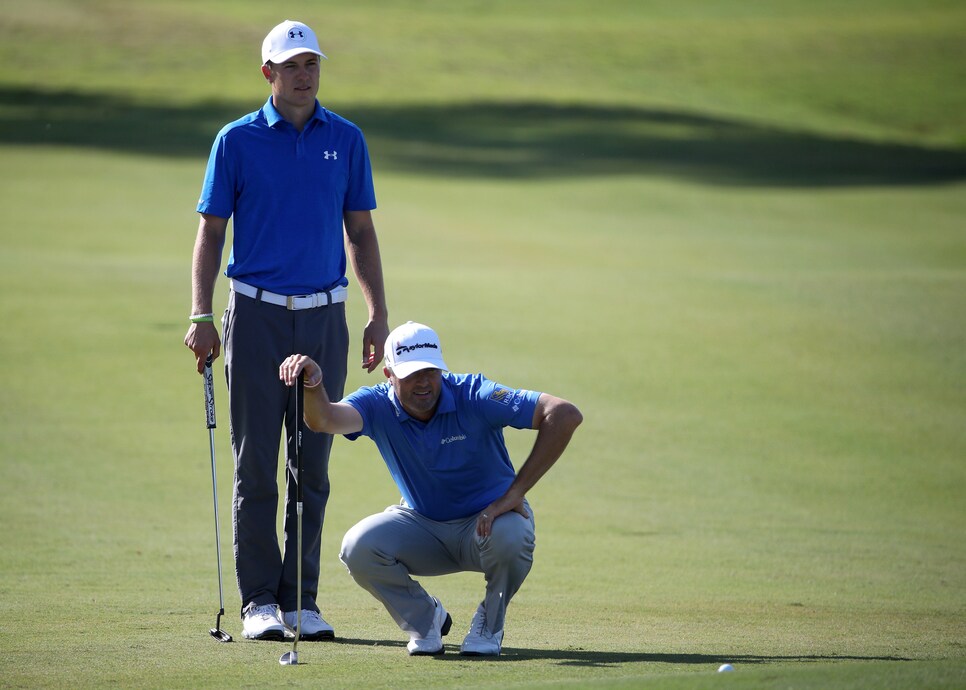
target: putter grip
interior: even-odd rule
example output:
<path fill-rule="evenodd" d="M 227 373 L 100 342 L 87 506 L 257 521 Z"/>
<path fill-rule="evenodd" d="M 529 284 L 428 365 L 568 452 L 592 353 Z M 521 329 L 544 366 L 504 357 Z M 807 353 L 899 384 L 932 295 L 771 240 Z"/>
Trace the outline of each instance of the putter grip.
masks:
<path fill-rule="evenodd" d="M 212 429 L 216 428 L 212 367 L 212 355 L 208 354 L 203 372 L 207 429 Z"/>

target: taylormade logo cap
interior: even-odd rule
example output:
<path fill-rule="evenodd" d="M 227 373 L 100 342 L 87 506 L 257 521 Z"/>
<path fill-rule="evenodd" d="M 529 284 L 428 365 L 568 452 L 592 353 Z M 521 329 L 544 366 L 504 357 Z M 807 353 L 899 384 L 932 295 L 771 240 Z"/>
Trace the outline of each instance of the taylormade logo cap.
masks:
<path fill-rule="evenodd" d="M 298 54 L 310 52 L 323 58 L 327 58 L 320 50 L 317 39 L 313 31 L 303 23 L 291 20 L 286 20 L 272 29 L 263 41 L 262 50 L 262 65 L 271 62 L 278 64 L 286 61 Z"/>
<path fill-rule="evenodd" d="M 405 378 L 422 369 L 433 368 L 444 370 L 448 369 L 442 357 L 440 341 L 435 331 L 424 325 L 410 321 L 393 330 L 388 336 L 385 347 L 385 356 L 386 364 L 398 378 Z"/>

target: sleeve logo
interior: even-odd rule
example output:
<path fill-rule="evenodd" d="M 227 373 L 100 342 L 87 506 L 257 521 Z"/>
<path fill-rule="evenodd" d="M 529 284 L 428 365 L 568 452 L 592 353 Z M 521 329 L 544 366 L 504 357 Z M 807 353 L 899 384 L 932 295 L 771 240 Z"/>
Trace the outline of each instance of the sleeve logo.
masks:
<path fill-rule="evenodd" d="M 498 388 L 493 391 L 489 397 L 490 400 L 508 405 L 512 402 L 513 396 L 513 391 L 505 388 Z"/>

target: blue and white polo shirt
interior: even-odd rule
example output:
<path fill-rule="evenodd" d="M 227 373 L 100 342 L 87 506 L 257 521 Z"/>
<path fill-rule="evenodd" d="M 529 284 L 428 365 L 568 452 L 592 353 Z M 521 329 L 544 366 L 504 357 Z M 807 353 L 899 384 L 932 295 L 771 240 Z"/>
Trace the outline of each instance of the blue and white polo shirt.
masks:
<path fill-rule="evenodd" d="M 406 503 L 423 516 L 438 521 L 461 519 L 477 513 L 506 492 L 515 477 L 515 472 L 503 439 L 503 428 L 509 426 L 520 429 L 532 428 L 534 412 L 541 393 L 522 389 L 515 389 L 490 381 L 481 374 L 454 374 L 444 372 L 437 410 L 432 419 L 424 423 L 409 416 L 399 403 L 389 382 L 362 388 L 342 399 L 358 410 L 363 420 L 363 430 L 346 436 L 350 441 L 366 435 L 374 440 Z"/>
<path fill-rule="evenodd" d="M 211 150 L 197 212 L 233 219 L 232 248 L 225 275 L 272 292 L 289 295 L 307 294 L 347 284 L 342 215 L 347 211 L 373 210 L 376 205 L 369 155 L 363 134 L 356 125 L 316 104 L 314 113 L 301 132 L 281 116 L 269 98 L 263 108 L 225 126 L 217 136 Z"/>

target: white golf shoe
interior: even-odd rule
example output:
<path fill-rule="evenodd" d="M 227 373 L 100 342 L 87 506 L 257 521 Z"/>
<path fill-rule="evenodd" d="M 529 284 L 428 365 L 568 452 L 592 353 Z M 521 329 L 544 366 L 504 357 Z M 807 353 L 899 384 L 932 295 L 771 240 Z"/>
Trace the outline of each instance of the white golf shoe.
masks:
<path fill-rule="evenodd" d="M 447 613 L 438 600 L 433 598 L 436 608 L 432 627 L 425 637 L 412 636 L 407 646 L 408 651 L 411 656 L 422 655 L 434 655 L 444 653 L 442 637 L 447 635 L 452 625 L 451 616 Z"/>
<path fill-rule="evenodd" d="M 251 607 L 243 616 L 243 637 L 247 639 L 281 641 L 287 638 L 293 638 L 294 634 L 288 628 L 282 619 L 280 609 L 275 603 Z"/>
<path fill-rule="evenodd" d="M 308 641 L 331 640 L 335 639 L 334 629 L 330 624 L 325 621 L 319 613 L 313 610 L 302 609 L 300 639 Z M 289 611 L 283 613 L 283 619 L 286 625 L 295 631 L 298 621 L 297 611 Z"/>
<path fill-rule="evenodd" d="M 474 615 L 470 628 L 461 645 L 460 654 L 466 656 L 499 656 L 502 648 L 503 630 L 491 632 L 487 629 L 485 609 L 481 603 Z"/>

